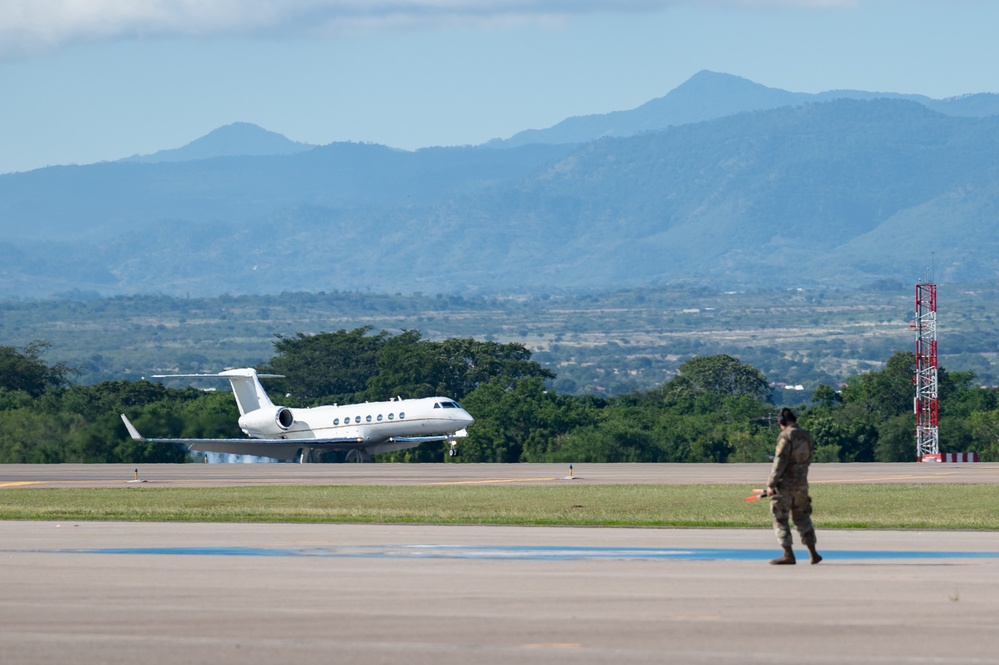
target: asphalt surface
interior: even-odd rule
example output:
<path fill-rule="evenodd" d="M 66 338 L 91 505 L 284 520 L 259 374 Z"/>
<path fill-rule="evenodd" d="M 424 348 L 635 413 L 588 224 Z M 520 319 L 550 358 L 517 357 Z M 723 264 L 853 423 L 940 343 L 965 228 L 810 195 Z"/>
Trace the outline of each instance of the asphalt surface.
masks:
<path fill-rule="evenodd" d="M 436 484 L 539 484 L 568 481 L 599 484 L 746 484 L 756 488 L 766 481 L 769 471 L 769 464 L 591 464 L 573 465 L 537 464 L 448 464 L 193 464 L 109 465 L 68 464 L 48 465 L 0 465 L 0 487 L 120 487 L 128 483 L 142 483 L 146 486 L 209 487 L 254 485 L 334 485 L 357 484 L 427 485 Z M 999 483 L 999 464 L 910 463 L 906 464 L 857 463 L 853 464 L 813 464 L 810 473 L 810 483 Z"/>
<path fill-rule="evenodd" d="M 1 663 L 248 663 L 654 663 L 999 663 L 999 532 L 819 531 L 819 547 L 826 560 L 812 567 L 801 549 L 797 566 L 770 566 L 765 561 L 778 553 L 770 529 L 669 529 L 360 525 L 44 522 L 0 522 L 0 659 Z M 308 484 L 551 483 L 743 483 L 759 486 L 767 465 L 578 465 L 572 470 L 558 465 L 228 465 L 140 465 L 137 474 L 142 487 L 304 483 Z M 996 465 L 871 465 L 815 465 L 812 482 L 995 483 L 999 473 Z M 85 465 L 0 466 L 0 493 L 73 486 L 120 487 L 136 482 L 136 467 Z"/>

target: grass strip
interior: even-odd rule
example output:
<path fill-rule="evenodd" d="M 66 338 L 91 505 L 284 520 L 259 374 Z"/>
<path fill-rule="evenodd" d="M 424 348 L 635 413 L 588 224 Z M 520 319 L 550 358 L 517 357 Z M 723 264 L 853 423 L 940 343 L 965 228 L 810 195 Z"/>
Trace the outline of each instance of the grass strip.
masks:
<path fill-rule="evenodd" d="M 770 523 L 767 501 L 744 502 L 749 489 L 742 485 L 562 485 L 540 486 L 286 486 L 210 488 L 0 489 L 0 520 L 375 523 L 699 527 L 762 527 Z M 917 484 L 853 485 L 813 485 L 814 520 L 818 528 L 941 529 L 984 530 L 999 529 L 999 485 L 925 485 Z"/>

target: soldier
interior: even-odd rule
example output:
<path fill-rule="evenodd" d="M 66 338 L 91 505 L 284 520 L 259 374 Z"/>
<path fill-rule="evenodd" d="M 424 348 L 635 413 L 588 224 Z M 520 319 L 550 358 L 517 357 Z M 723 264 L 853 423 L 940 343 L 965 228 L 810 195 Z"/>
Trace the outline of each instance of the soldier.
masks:
<path fill-rule="evenodd" d="M 790 515 L 800 535 L 801 542 L 809 549 L 811 564 L 817 564 L 823 559 L 816 550 L 816 537 L 811 518 L 811 500 L 808 490 L 808 470 L 813 456 L 814 442 L 812 436 L 797 425 L 794 413 L 789 408 L 782 408 L 778 420 L 781 432 L 778 438 L 771 471 L 765 492 L 770 498 L 770 506 L 775 534 L 784 551 L 784 555 L 769 562 L 775 565 L 785 565 L 797 563 L 792 548 L 792 538 L 788 521 Z"/>

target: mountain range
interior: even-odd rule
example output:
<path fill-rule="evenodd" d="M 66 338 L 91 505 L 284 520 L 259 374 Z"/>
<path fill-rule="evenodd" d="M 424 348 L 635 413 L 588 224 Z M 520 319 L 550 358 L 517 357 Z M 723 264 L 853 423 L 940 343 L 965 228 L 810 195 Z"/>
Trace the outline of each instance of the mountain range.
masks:
<path fill-rule="evenodd" d="M 550 128 L 526 131 L 482 145 L 405 151 L 374 144 L 349 143 L 309 146 L 243 122 L 223 127 L 181 148 L 94 165 L 53 167 L 0 176 L 0 297 L 46 297 L 63 294 L 159 293 L 189 295 L 347 290 L 444 293 L 604 289 L 682 283 L 732 289 L 775 286 L 813 288 L 857 286 L 881 280 L 916 281 L 932 262 L 938 281 L 992 280 L 999 271 L 996 235 L 999 207 L 999 95 L 983 93 L 942 100 L 906 95 L 838 90 L 812 95 L 771 89 L 732 75 L 703 71 L 664 96 L 629 111 L 568 119 Z"/>
<path fill-rule="evenodd" d="M 162 150 L 149 155 L 137 155 L 121 161 L 145 163 L 174 162 L 189 161 L 224 156 L 256 156 L 289 155 L 313 149 L 316 145 L 292 141 L 278 133 L 266 130 L 250 123 L 237 122 L 216 129 L 180 148 Z"/>

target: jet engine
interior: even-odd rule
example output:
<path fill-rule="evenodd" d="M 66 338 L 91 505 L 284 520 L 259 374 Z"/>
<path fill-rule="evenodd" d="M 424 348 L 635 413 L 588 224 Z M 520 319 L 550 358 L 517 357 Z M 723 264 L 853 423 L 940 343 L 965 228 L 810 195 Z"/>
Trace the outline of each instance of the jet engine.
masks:
<path fill-rule="evenodd" d="M 243 431 L 258 436 L 279 436 L 294 424 L 294 417 L 289 407 L 277 407 L 275 408 L 262 408 L 245 414 L 239 418 L 238 424 Z"/>

